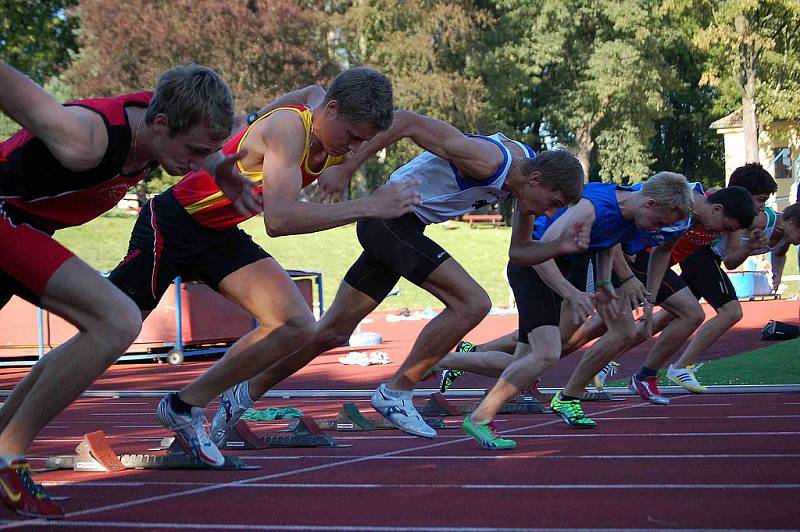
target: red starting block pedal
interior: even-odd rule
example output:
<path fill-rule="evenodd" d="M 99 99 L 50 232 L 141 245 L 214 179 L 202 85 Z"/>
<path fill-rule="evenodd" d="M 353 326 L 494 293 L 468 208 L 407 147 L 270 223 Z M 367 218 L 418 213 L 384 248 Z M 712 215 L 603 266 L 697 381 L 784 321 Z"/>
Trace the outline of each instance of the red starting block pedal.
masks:
<path fill-rule="evenodd" d="M 461 416 L 473 412 L 475 405 L 457 405 L 445 398 L 442 393 L 434 392 L 426 403 L 419 411 L 422 416 L 438 417 L 441 416 Z"/>
<path fill-rule="evenodd" d="M 260 466 L 248 466 L 237 456 L 226 456 L 224 465 L 219 468 L 214 468 L 205 464 L 184 452 L 177 443 L 173 444 L 178 448 L 164 456 L 144 454 L 136 455 L 117 455 L 111 447 L 105 434 L 101 431 L 85 434 L 81 443 L 77 446 L 75 455 L 62 455 L 49 457 L 44 466 L 36 471 L 48 471 L 60 469 L 71 469 L 77 472 L 116 472 L 128 469 L 258 469 Z"/>

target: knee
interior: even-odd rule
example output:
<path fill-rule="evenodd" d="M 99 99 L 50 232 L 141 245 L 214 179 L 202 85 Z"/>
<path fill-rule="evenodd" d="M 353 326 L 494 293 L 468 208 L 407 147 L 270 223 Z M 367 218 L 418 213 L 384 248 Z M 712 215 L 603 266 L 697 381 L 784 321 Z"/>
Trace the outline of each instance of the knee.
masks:
<path fill-rule="evenodd" d="M 460 317 L 462 321 L 465 325 L 469 325 L 470 329 L 476 326 L 484 319 L 491 309 L 491 301 L 487 293 L 482 288 L 478 288 L 473 295 L 464 301 L 459 307 L 454 309 Z"/>
<path fill-rule="evenodd" d="M 729 304 L 725 306 L 719 314 L 725 321 L 728 327 L 732 327 L 737 323 L 743 318 L 743 312 L 741 306 L 736 301 L 736 304 Z"/>
<path fill-rule="evenodd" d="M 114 303 L 97 325 L 96 331 L 104 345 L 111 349 L 115 357 L 121 355 L 136 339 L 142 330 L 142 318 L 140 310 L 133 301 L 127 298 Z"/>
<path fill-rule="evenodd" d="M 705 314 L 699 305 L 692 308 L 683 318 L 684 322 L 693 330 L 697 329 L 702 324 L 705 319 Z"/>

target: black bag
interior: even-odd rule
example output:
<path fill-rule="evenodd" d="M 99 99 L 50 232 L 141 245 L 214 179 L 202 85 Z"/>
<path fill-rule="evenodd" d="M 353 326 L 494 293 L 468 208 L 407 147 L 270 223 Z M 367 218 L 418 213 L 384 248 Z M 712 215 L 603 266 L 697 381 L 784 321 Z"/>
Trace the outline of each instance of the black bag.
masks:
<path fill-rule="evenodd" d="M 800 334 L 800 327 L 771 319 L 766 326 L 762 329 L 762 335 L 761 340 L 787 340 L 797 338 Z"/>

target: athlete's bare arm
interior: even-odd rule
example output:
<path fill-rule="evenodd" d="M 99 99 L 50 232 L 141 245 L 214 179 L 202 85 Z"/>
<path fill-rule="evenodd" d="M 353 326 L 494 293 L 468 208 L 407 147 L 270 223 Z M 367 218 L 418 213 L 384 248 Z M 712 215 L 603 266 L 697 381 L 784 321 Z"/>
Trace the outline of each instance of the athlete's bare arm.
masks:
<path fill-rule="evenodd" d="M 256 111 L 257 117 L 261 117 L 271 111 L 280 107 L 302 105 L 312 108 L 316 106 L 324 100 L 326 93 L 324 88 L 319 84 L 314 84 L 288 92 L 278 97 L 268 104 Z M 237 132 L 248 125 L 247 120 L 248 114 L 244 113 L 238 113 L 234 118 L 234 124 L 232 128 L 232 133 Z"/>
<path fill-rule="evenodd" d="M 561 255 L 584 252 L 588 247 L 590 235 L 590 226 L 575 225 L 571 231 L 565 234 L 559 239 L 545 242 L 532 239 L 532 234 L 535 216 L 523 214 L 519 209 L 515 208 L 512 220 L 512 233 L 509 252 L 509 258 L 515 265 L 523 267 L 538 264 Z"/>
<path fill-rule="evenodd" d="M 749 230 L 739 230 L 727 234 L 726 241 L 725 253 L 723 261 L 727 269 L 734 269 L 741 265 L 750 255 L 754 250 L 761 249 L 767 246 L 767 241 L 763 230 L 757 228 L 753 228 Z"/>
<path fill-rule="evenodd" d="M 571 305 L 574 311 L 573 316 L 577 319 L 585 318 L 593 313 L 594 307 L 592 297 L 574 287 L 563 275 L 553 260 L 549 260 L 533 266 L 544 282 Z M 541 242 L 548 242 L 558 240 L 579 226 L 591 227 L 595 219 L 595 210 L 591 202 L 582 198 L 577 204 L 570 208 L 547 229 L 542 237 Z"/>
<path fill-rule="evenodd" d="M 84 171 L 95 167 L 101 160 L 107 148 L 108 139 L 104 122 L 98 114 L 80 107 L 64 107 L 38 85 L 5 62 L 0 61 L 0 109 L 36 137 L 43 141 L 51 152 L 63 166 L 73 171 Z"/>
<path fill-rule="evenodd" d="M 419 202 L 419 195 L 414 189 L 417 183 L 413 181 L 385 185 L 366 198 L 334 204 L 322 204 L 300 201 L 300 193 L 302 186 L 302 176 L 299 164 L 305 145 L 305 128 L 296 113 L 288 111 L 279 111 L 260 123 L 255 136 L 263 154 L 263 195 L 265 227 L 271 237 L 319 231 L 347 224 L 362 218 L 395 218 L 411 211 Z M 245 145 L 249 158 L 253 156 L 250 146 Z"/>

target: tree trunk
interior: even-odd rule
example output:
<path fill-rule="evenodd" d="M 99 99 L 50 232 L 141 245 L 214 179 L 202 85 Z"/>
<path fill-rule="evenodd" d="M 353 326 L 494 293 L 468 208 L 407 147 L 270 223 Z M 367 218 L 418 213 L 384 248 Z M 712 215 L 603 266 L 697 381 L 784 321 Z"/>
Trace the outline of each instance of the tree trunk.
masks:
<path fill-rule="evenodd" d="M 575 130 L 575 154 L 583 168 L 585 182 L 588 182 L 589 178 L 591 156 L 594 146 L 594 142 L 592 138 L 592 124 L 583 124 Z"/>
<path fill-rule="evenodd" d="M 759 163 L 758 148 L 759 126 L 758 122 L 755 97 L 758 66 L 758 53 L 749 30 L 749 22 L 744 15 L 740 14 L 735 17 L 735 28 L 740 36 L 739 53 L 740 83 L 742 88 L 743 128 L 745 139 L 745 154 L 747 163 Z"/>

